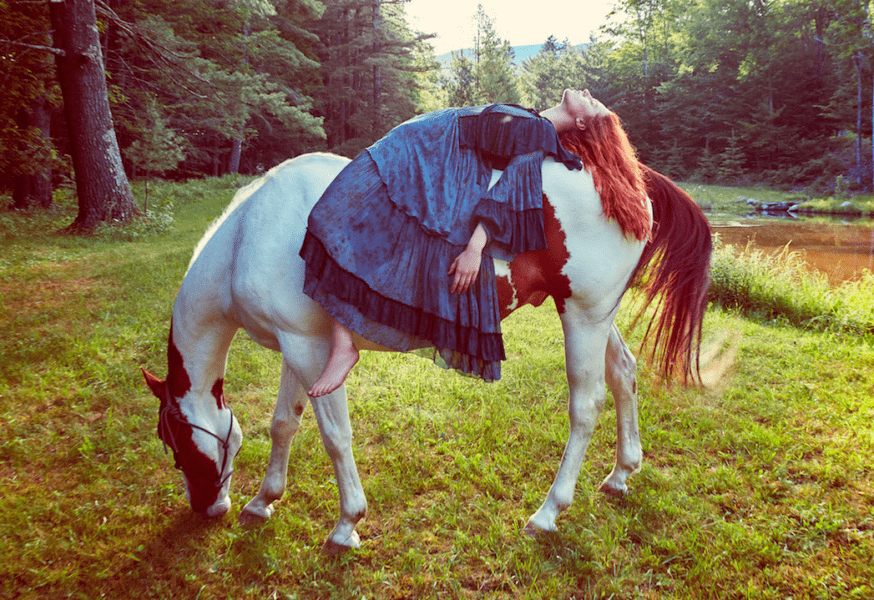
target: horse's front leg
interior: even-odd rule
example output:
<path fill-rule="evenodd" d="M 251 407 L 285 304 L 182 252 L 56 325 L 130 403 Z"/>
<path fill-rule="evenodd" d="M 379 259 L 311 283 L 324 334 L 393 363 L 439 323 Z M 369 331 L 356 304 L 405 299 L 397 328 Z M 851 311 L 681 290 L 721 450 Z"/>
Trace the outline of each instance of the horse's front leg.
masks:
<path fill-rule="evenodd" d="M 529 520 L 524 529 L 525 534 L 534 536 L 540 533 L 556 530 L 555 521 L 560 512 L 570 506 L 582 464 L 598 418 L 606 401 L 606 394 L 604 376 L 606 343 L 611 321 L 587 325 L 571 304 L 567 306 L 567 311 L 561 316 L 565 340 L 566 369 L 570 392 L 569 409 L 570 432 L 560 465 L 554 481 L 543 504 Z"/>
<path fill-rule="evenodd" d="M 289 454 L 292 440 L 300 428 L 301 418 L 309 399 L 304 389 L 285 360 L 283 360 L 279 391 L 271 425 L 270 432 L 272 442 L 270 456 L 266 472 L 258 493 L 244 508 L 239 518 L 243 523 L 269 518 L 274 510 L 272 503 L 280 499 L 283 495 L 286 488 Z"/>
<path fill-rule="evenodd" d="M 638 419 L 637 365 L 634 356 L 628 348 L 614 322 L 609 335 L 606 356 L 606 381 L 612 392 L 615 406 L 617 427 L 616 460 L 613 470 L 600 486 L 600 491 L 616 497 L 624 496 L 627 492 L 626 480 L 640 469 L 642 458 Z"/>

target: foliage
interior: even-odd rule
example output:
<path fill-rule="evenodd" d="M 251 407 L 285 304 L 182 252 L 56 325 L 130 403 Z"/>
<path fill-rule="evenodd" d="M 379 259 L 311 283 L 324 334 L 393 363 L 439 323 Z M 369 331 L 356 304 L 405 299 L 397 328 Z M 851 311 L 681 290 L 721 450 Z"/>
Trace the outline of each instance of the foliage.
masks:
<path fill-rule="evenodd" d="M 9 180 L 17 176 L 35 174 L 47 165 L 59 168 L 62 164 L 49 138 L 29 122 L 28 115 L 36 105 L 59 106 L 60 91 L 53 78 L 54 68 L 53 55 L 46 49 L 51 46 L 49 18 L 45 6 L 35 3 L 11 2 L 1 1 L 0 6 L 0 84 L 3 90 L 3 99 L 0 103 L 0 189 L 7 187 Z"/>
<path fill-rule="evenodd" d="M 323 17 L 311 25 L 321 41 L 318 47 L 323 85 L 318 94 L 317 111 L 324 116 L 328 150 L 351 157 L 377 140 L 390 128 L 416 114 L 415 73 L 435 66 L 423 58 L 419 44 L 426 36 L 412 34 L 404 18 L 403 5 L 398 3 L 382 3 L 377 0 L 342 0 L 328 4 Z"/>
<path fill-rule="evenodd" d="M 549 37 L 538 53 L 523 63 L 520 78 L 523 96 L 527 104 L 542 110 L 555 105 L 561 99 L 564 88 L 580 89 L 591 87 L 587 75 L 587 62 L 590 52 L 582 51 L 572 47 L 567 40 L 559 43 L 554 37 Z"/>
<path fill-rule="evenodd" d="M 514 67 L 514 53 L 508 41 L 501 39 L 496 30 L 494 21 L 485 11 L 482 4 L 478 4 L 474 19 L 475 31 L 472 43 L 473 48 L 468 56 L 463 50 L 453 54 L 450 67 L 453 79 L 448 84 L 449 102 L 455 106 L 465 106 L 481 104 L 502 103 L 518 104 L 521 99 L 517 78 Z"/>
<path fill-rule="evenodd" d="M 179 478 L 155 434 L 157 402 L 143 385 L 139 365 L 163 374 L 170 310 L 195 242 L 245 179 L 232 176 L 166 185 L 154 194 L 173 198 L 176 221 L 172 232 L 131 240 L 45 236 L 47 211 L 0 214 L 0 409 L 5 425 L 0 431 L 0 596 L 14 598 L 75 597 L 197 598 L 609 598 L 864 598 L 872 596 L 874 542 L 871 416 L 874 412 L 874 350 L 850 330 L 790 327 L 784 320 L 712 308 L 705 324 L 705 349 L 715 348 L 716 376 L 707 390 L 660 387 L 641 361 L 639 383 L 644 464 L 625 500 L 612 500 L 594 492 L 613 462 L 615 421 L 610 401 L 592 440 L 573 504 L 559 519 L 560 532 L 533 541 L 520 535 L 521 524 L 543 499 L 567 437 L 567 391 L 560 323 L 551 304 L 525 309 L 505 322 L 508 359 L 502 382 L 489 385 L 447 373 L 416 357 L 366 353 L 348 381 L 356 457 L 370 504 L 360 551 L 331 560 L 319 552 L 338 512 L 333 472 L 310 413 L 292 445 L 288 489 L 270 522 L 247 530 L 231 516 L 211 521 L 190 514 Z M 277 355 L 240 336 L 233 344 L 225 390 L 247 437 L 230 487 L 236 512 L 257 490 L 269 453 L 271 408 L 281 369 Z M 859 307 L 874 305 L 870 281 L 854 290 Z M 636 345 L 640 330 L 627 336 Z"/>
<path fill-rule="evenodd" d="M 183 171 L 213 172 L 236 141 L 256 151 L 259 133 L 282 133 L 286 140 L 278 145 L 279 156 L 267 149 L 277 139 L 270 135 L 264 157 L 272 161 L 313 147 L 324 134 L 319 119 L 312 114 L 312 90 L 319 63 L 306 53 L 316 37 L 300 27 L 306 19 L 318 17 L 323 6 L 309 0 L 294 1 L 217 3 L 210 0 L 191 0 L 169 3 L 164 0 L 145 0 L 116 6 L 117 16 L 108 22 L 107 45 L 111 51 L 108 69 L 120 92 L 114 111 L 123 148 L 142 138 L 142 118 L 157 102 L 162 112 L 156 117 L 184 139 L 187 158 L 181 166 Z"/>
<path fill-rule="evenodd" d="M 241 171 L 254 173 L 302 152 L 325 149 L 351 156 L 412 115 L 452 105 L 469 105 L 496 101 L 517 102 L 543 109 L 557 102 L 564 87 L 588 88 L 621 116 L 643 162 L 676 178 L 735 184 L 750 183 L 830 194 L 839 175 L 853 195 L 871 186 L 871 76 L 874 57 L 867 4 L 848 0 L 621 0 L 601 36 L 579 45 L 549 36 L 538 54 L 519 65 L 507 41 L 498 37 L 495 20 L 479 5 L 473 19 L 472 50 L 455 52 L 445 75 L 439 72 L 426 36 L 408 29 L 403 2 L 380 0 L 251 0 L 107 1 L 98 2 L 116 130 L 130 168 L 145 146 L 177 148 L 186 158 L 168 172 L 174 179 L 222 173 L 239 162 Z M 37 48 L 49 46 L 44 5 L 26 2 L 0 3 L 0 39 L 7 102 L 0 106 L 0 186 L 10 187 L 8 176 L 46 168 L 63 171 L 64 131 L 53 131 L 53 144 L 12 110 L 44 97 L 58 111 L 51 55 Z M 177 136 L 168 147 L 146 124 L 159 124 Z"/>
<path fill-rule="evenodd" d="M 866 335 L 874 340 L 874 276 L 869 272 L 860 280 L 849 282 L 835 288 L 828 283 L 824 276 L 816 276 L 809 271 L 798 254 L 786 248 L 780 254 L 770 255 L 750 247 L 740 249 L 723 245 L 716 236 L 711 274 L 710 300 L 719 305 L 765 321 L 776 320 L 798 327 Z"/>
<path fill-rule="evenodd" d="M 124 150 L 124 154 L 129 161 L 147 173 L 161 175 L 176 168 L 181 161 L 185 159 L 185 152 L 182 139 L 179 135 L 167 126 L 164 118 L 160 115 L 154 99 L 146 109 L 144 118 L 138 118 L 140 125 L 140 130 L 136 140 Z"/>

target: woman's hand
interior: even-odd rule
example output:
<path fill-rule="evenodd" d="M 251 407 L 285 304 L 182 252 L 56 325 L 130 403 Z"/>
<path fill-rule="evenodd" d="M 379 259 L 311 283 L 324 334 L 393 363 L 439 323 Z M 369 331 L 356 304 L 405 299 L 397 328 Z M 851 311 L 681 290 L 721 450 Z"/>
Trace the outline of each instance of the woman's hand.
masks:
<path fill-rule="evenodd" d="M 483 249 L 488 240 L 487 234 L 482 225 L 478 224 L 466 248 L 459 256 L 455 258 L 447 274 L 454 277 L 450 293 L 463 293 L 467 291 L 478 275 Z"/>

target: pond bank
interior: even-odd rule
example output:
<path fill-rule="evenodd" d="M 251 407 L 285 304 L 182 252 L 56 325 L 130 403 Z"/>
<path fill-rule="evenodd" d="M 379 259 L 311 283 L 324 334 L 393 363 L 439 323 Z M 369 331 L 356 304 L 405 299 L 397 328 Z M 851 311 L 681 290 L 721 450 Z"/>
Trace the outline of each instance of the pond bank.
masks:
<path fill-rule="evenodd" d="M 874 222 L 858 223 L 837 221 L 755 217 L 751 218 L 708 214 L 714 233 L 719 235 L 724 244 L 744 247 L 749 244 L 769 253 L 776 254 L 783 251 L 788 246 L 789 251 L 798 251 L 803 261 L 815 271 L 823 273 L 833 285 L 859 278 L 867 270 L 874 271 Z"/>

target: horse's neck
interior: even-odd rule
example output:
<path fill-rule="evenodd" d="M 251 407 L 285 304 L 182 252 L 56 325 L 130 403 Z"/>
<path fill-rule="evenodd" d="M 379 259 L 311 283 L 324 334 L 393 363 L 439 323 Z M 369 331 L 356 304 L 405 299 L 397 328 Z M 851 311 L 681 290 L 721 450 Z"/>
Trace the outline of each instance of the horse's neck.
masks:
<path fill-rule="evenodd" d="M 168 347 L 168 384 L 171 396 L 179 400 L 181 404 L 194 404 L 195 409 L 203 403 L 214 403 L 218 409 L 224 408 L 223 385 L 228 350 L 237 328 L 218 322 L 187 322 L 178 315 L 174 315 Z"/>

